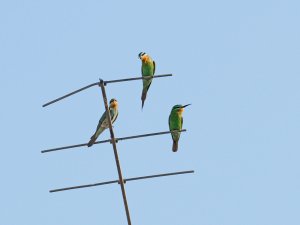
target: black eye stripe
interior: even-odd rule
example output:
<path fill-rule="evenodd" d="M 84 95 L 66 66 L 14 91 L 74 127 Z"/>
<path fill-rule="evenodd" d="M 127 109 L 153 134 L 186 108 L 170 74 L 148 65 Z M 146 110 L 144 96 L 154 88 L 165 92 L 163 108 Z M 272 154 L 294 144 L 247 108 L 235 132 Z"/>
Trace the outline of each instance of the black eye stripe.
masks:
<path fill-rule="evenodd" d="M 139 54 L 139 58 L 140 58 L 147 53 L 144 52 L 140 52 Z"/>
<path fill-rule="evenodd" d="M 178 106 L 174 106 L 173 109 L 176 110 L 183 108 L 182 105 L 176 105 Z"/>
<path fill-rule="evenodd" d="M 110 102 L 111 103 L 114 101 L 118 101 L 115 99 L 111 99 Z"/>

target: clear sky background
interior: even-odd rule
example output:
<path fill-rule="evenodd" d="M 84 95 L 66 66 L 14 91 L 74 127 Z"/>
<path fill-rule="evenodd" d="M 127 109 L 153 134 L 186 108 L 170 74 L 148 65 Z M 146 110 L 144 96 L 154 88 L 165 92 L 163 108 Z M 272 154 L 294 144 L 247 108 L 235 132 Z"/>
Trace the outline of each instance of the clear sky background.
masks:
<path fill-rule="evenodd" d="M 156 74 L 173 73 L 173 77 L 153 80 L 143 112 L 140 99 L 142 86 L 140 81 L 109 85 L 107 90 L 108 98 L 118 98 L 120 114 L 114 126 L 117 137 L 168 130 L 168 116 L 173 105 L 193 103 L 184 113 L 184 126 L 188 131 L 182 135 L 177 154 L 171 151 L 172 142 L 170 135 L 120 142 L 118 146 L 124 177 L 130 177 L 192 169 L 197 172 L 192 175 L 186 175 L 126 183 L 126 188 L 133 225 L 173 224 L 178 225 L 300 225 L 300 106 L 300 69 L 299 65 L 300 53 L 300 2 L 295 0 L 245 1 L 230 0 L 194 1 L 41 1 L 1 0 L 0 5 L 0 100 L 1 104 L 0 211 L 0 225 L 68 225 L 127 224 L 120 189 L 116 184 L 86 189 L 50 194 L 49 189 L 117 179 L 117 173 L 112 149 L 109 144 L 98 145 L 89 149 L 85 148 L 42 155 L 41 150 L 54 147 L 87 142 L 92 134 L 104 109 L 99 88 L 95 87 L 47 108 L 41 105 L 68 92 L 97 81 L 100 77 L 105 80 L 139 76 L 141 64 L 137 54 L 142 51 L 149 53 L 157 63 Z M 109 139 L 109 132 L 105 131 L 100 139 Z"/>

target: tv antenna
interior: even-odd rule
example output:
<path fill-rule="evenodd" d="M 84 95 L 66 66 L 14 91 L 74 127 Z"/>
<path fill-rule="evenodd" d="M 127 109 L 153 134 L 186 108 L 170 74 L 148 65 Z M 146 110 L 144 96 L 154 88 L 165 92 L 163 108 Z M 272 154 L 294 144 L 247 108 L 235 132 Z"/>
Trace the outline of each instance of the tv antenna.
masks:
<path fill-rule="evenodd" d="M 110 143 L 112 144 L 118 173 L 118 180 L 109 181 L 90 184 L 68 187 L 50 190 L 49 192 L 51 193 L 71 190 L 85 188 L 111 184 L 116 183 L 120 185 L 127 219 L 128 225 L 131 225 L 131 221 L 129 208 L 126 195 L 125 186 L 124 184 L 129 181 L 134 181 L 138 180 L 149 179 L 167 176 L 171 176 L 185 174 L 194 173 L 194 170 L 183 171 L 168 173 L 157 174 L 145 176 L 136 177 L 128 178 L 123 178 L 117 147 L 117 142 L 120 141 L 139 138 L 168 134 L 172 132 L 170 131 L 159 132 L 153 133 L 141 134 L 137 135 L 118 138 L 116 138 L 114 132 L 110 115 L 109 107 L 108 105 L 105 87 L 109 84 L 120 82 L 124 82 L 145 79 L 160 78 L 172 76 L 172 74 L 164 74 L 160 75 L 151 76 L 143 77 L 136 77 L 123 79 L 113 80 L 109 80 L 105 81 L 101 79 L 97 82 L 88 85 L 49 102 L 43 105 L 43 107 L 46 107 L 78 93 L 92 87 L 96 86 L 100 86 L 102 93 L 103 101 L 108 121 L 110 134 L 110 139 L 95 142 L 95 144 Z M 82 144 L 79 144 L 60 147 L 50 149 L 42 150 L 41 153 L 46 153 L 65 150 L 72 149 L 80 147 L 87 146 L 87 142 Z M 187 132 L 183 129 L 176 132 Z"/>

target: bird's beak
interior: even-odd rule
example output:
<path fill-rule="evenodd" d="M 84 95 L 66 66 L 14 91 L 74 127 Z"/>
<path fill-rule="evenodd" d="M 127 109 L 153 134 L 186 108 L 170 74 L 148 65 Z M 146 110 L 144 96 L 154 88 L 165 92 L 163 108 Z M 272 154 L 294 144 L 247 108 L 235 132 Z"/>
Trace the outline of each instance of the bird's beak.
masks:
<path fill-rule="evenodd" d="M 188 104 L 181 107 L 184 108 L 192 104 Z"/>
<path fill-rule="evenodd" d="M 183 106 L 179 109 L 180 114 L 181 113 L 184 111 L 184 108 L 192 104 L 188 104 Z"/>

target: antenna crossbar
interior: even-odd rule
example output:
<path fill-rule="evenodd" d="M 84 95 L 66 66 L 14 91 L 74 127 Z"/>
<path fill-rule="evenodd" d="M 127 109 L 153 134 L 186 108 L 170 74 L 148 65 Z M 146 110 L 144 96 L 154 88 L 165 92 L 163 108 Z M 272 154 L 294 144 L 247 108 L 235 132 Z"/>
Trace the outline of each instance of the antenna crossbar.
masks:
<path fill-rule="evenodd" d="M 124 179 L 124 183 L 128 182 L 129 181 L 133 181 L 145 179 L 149 179 L 161 177 L 179 175 L 193 173 L 194 173 L 194 170 L 190 170 L 188 171 L 184 171 L 168 173 L 151 175 L 147 176 L 136 177 Z M 115 180 L 111 181 L 97 183 L 84 185 L 68 187 L 64 188 L 50 190 L 49 192 L 51 193 L 65 191 L 85 188 L 98 186 L 111 184 L 115 183 L 119 183 L 119 180 Z"/>
<path fill-rule="evenodd" d="M 146 137 L 161 135 L 168 134 L 173 132 L 175 131 L 164 131 L 166 132 L 161 132 L 151 133 L 139 135 L 130 136 L 118 138 L 115 138 L 116 142 L 125 140 L 141 138 Z M 46 153 L 50 152 L 66 150 L 66 149 L 70 149 L 87 146 L 88 143 L 84 143 L 80 144 L 72 145 L 60 147 L 50 149 L 42 150 L 41 153 Z M 107 139 L 107 140 L 98 141 L 93 144 L 98 144 L 107 143 L 112 141 L 111 139 Z M 182 129 L 184 130 L 178 131 L 181 132 L 186 132 L 186 129 Z"/>
<path fill-rule="evenodd" d="M 47 106 L 55 103 L 73 95 L 85 90 L 94 86 L 100 86 L 100 82 L 96 82 L 86 86 L 74 91 L 67 94 L 63 96 L 48 102 L 49 103 L 45 103 L 42 107 L 46 107 Z M 172 74 L 164 74 L 160 75 L 151 76 L 143 77 L 137 77 L 122 79 L 115 80 L 111 80 L 103 81 L 103 84 L 106 85 L 110 83 L 115 83 L 120 82 L 131 81 L 143 79 L 159 78 L 172 76 Z"/>

